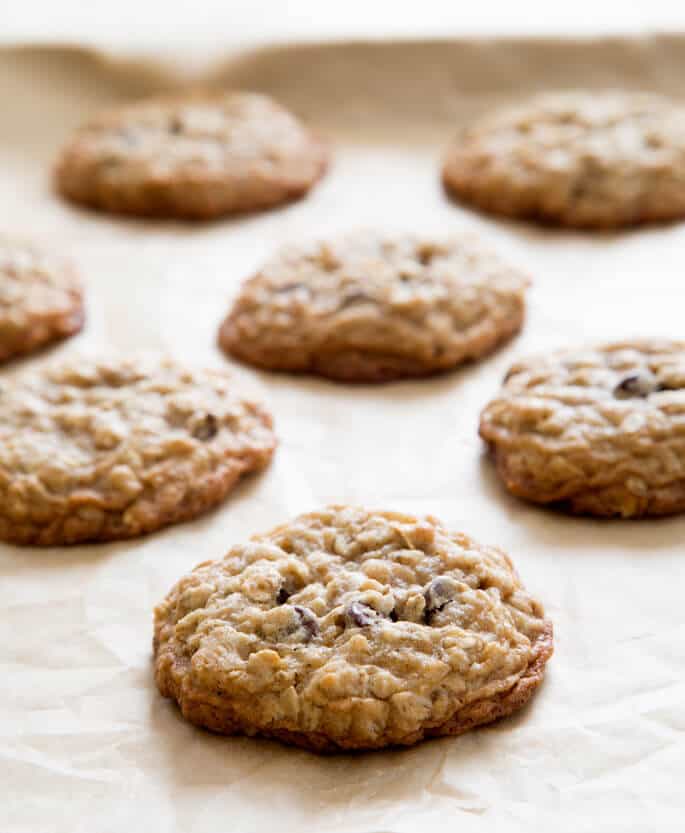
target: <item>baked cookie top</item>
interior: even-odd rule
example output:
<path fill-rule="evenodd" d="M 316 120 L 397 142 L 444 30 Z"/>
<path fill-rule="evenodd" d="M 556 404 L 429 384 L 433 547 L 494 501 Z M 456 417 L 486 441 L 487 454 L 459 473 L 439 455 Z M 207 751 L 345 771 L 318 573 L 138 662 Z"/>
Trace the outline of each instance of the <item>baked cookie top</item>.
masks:
<path fill-rule="evenodd" d="M 67 197 L 81 203 L 111 211 L 162 217 L 209 217 L 264 208 L 304 194 L 323 173 L 328 157 L 321 142 L 292 114 L 264 95 L 240 92 L 181 95 L 142 101 L 97 117 L 77 131 L 63 151 L 56 168 L 57 188 Z"/>
<path fill-rule="evenodd" d="M 500 394 L 481 412 L 480 435 L 492 445 L 500 472 L 509 488 L 517 495 L 545 503 L 560 502 L 570 510 L 602 515 L 634 516 L 685 511 L 685 343 L 660 340 L 635 340 L 592 348 L 555 352 L 519 362 L 509 370 Z"/>
<path fill-rule="evenodd" d="M 0 361 L 28 352 L 77 332 L 82 327 L 84 316 L 82 289 L 74 267 L 71 263 L 31 243 L 0 235 Z"/>
<path fill-rule="evenodd" d="M 507 555 L 495 548 L 481 546 L 466 535 L 447 531 L 437 519 L 333 505 L 321 511 L 303 515 L 243 545 L 233 546 L 221 561 L 202 563 L 177 583 L 155 611 L 156 680 L 162 694 L 176 698 L 188 720 L 225 733 L 265 734 L 314 749 L 367 748 L 413 743 L 428 735 L 455 734 L 519 708 L 539 683 L 552 649 L 551 627 L 540 604 L 525 591 Z"/>
<path fill-rule="evenodd" d="M 234 380 L 221 371 L 188 369 L 169 359 L 147 357 L 96 359 L 77 356 L 2 383 L 0 402 L 0 539 L 23 544 L 50 545 L 125 538 L 148 532 L 170 523 L 194 517 L 219 501 L 242 474 L 266 466 L 275 444 L 270 417 L 259 404 L 243 395 Z"/>
<path fill-rule="evenodd" d="M 378 381 L 434 373 L 487 353 L 520 329 L 524 314 L 524 293 L 528 278 L 506 264 L 476 238 L 465 234 L 442 240 L 411 235 L 390 236 L 364 230 L 329 242 L 315 242 L 285 249 L 245 283 L 220 330 L 219 341 L 224 350 L 245 361 L 265 368 L 313 373 L 347 381 Z"/>
<path fill-rule="evenodd" d="M 456 195 L 486 211 L 579 227 L 613 227 L 685 217 L 685 107 L 659 95 L 606 91 L 545 93 L 519 105 L 498 110 L 465 128 L 449 148 L 442 173 L 446 187 Z"/>

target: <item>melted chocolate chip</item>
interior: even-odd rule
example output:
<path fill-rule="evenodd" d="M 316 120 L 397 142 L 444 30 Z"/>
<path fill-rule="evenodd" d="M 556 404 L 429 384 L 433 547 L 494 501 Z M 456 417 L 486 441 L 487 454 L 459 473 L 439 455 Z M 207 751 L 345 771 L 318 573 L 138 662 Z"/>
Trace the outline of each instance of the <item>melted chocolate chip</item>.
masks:
<path fill-rule="evenodd" d="M 284 604 L 288 599 L 290 597 L 290 593 L 286 589 L 285 587 L 280 587 L 277 593 L 276 602 L 279 605 Z"/>
<path fill-rule="evenodd" d="M 455 599 L 456 593 L 456 586 L 453 580 L 445 578 L 435 578 L 424 591 L 424 596 L 426 604 L 424 611 L 424 619 L 429 623 L 434 614 L 442 610 L 451 602 Z"/>
<path fill-rule="evenodd" d="M 614 397 L 618 399 L 639 398 L 645 398 L 651 394 L 662 389 L 656 377 L 652 374 L 648 372 L 636 373 L 627 376 L 616 385 L 613 391 Z"/>
<path fill-rule="evenodd" d="M 196 423 L 192 430 L 192 435 L 197 439 L 203 441 L 207 441 L 213 438 L 218 433 L 218 422 L 216 417 L 212 413 L 207 413 Z"/>
<path fill-rule="evenodd" d="M 392 622 L 397 622 L 399 618 L 396 609 L 392 608 L 394 609 L 390 612 L 389 617 Z"/>
<path fill-rule="evenodd" d="M 298 605 L 293 606 L 293 607 L 299 617 L 301 626 L 304 630 L 306 634 L 306 641 L 308 641 L 319 634 L 319 627 L 317 619 L 313 613 L 308 609 Z"/>
<path fill-rule="evenodd" d="M 346 621 L 353 626 L 362 627 L 366 627 L 370 625 L 377 619 L 378 615 L 376 611 L 367 605 L 356 601 L 347 606 L 345 613 Z"/>

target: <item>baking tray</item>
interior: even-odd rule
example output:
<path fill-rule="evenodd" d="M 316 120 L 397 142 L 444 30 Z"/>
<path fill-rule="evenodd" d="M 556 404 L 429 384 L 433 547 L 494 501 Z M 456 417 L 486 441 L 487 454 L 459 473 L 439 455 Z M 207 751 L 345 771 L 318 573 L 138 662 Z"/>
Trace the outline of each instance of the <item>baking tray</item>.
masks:
<path fill-rule="evenodd" d="M 408 833 L 420 830 L 621 832 L 682 830 L 685 801 L 677 776 L 685 762 L 685 647 L 682 596 L 685 518 L 642 522 L 604 522 L 560 516 L 515 500 L 503 491 L 476 435 L 478 415 L 514 357 L 559 346 L 642 334 L 682 337 L 685 300 L 685 225 L 679 224 L 613 234 L 559 232 L 486 218 L 448 202 L 439 186 L 439 156 L 455 128 L 494 103 L 552 87 L 631 87 L 682 94 L 685 75 L 685 38 L 674 36 L 629 40 L 496 40 L 315 45 L 269 49 L 234 57 L 190 79 L 186 63 L 119 60 L 75 49 L 10 49 L 0 52 L 0 217 L 3 230 L 37 237 L 75 257 L 87 283 L 87 325 L 83 334 L 44 354 L 1 368 L 0 379 L 74 350 L 104 348 L 168 350 L 193 363 L 229 365 L 215 345 L 216 329 L 241 281 L 282 243 L 368 226 L 446 234 L 464 228 L 476 229 L 532 277 L 527 324 L 521 336 L 486 360 L 433 380 L 358 387 L 235 369 L 258 386 L 274 411 L 280 445 L 270 470 L 248 480 L 214 513 L 143 539 L 108 545 L 42 550 L 0 546 L 0 714 L 3 799 L 0 805 L 0 830 L 10 833 L 214 833 L 218 830 L 349 833 Z M 185 724 L 174 705 L 157 695 L 151 669 L 151 609 L 176 579 L 199 561 L 221 556 L 233 542 L 331 500 L 436 514 L 448 524 L 511 552 L 529 589 L 543 599 L 555 626 L 557 647 L 544 685 L 528 707 L 513 718 L 456 739 L 432 740 L 409 750 L 322 758 L 268 741 L 217 737 Z M 249 88 L 273 94 L 318 126 L 334 145 L 333 169 L 308 199 L 277 211 L 204 225 L 115 219 L 63 204 L 51 191 L 49 172 L 56 153 L 74 126 L 102 107 L 192 80 Z"/>

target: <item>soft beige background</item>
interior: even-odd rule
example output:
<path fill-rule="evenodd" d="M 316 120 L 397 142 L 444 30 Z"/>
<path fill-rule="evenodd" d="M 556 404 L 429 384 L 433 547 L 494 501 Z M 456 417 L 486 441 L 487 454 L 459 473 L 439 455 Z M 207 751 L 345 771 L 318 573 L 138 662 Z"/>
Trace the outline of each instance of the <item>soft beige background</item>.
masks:
<path fill-rule="evenodd" d="M 531 89 L 572 84 L 645 86 L 681 92 L 685 67 L 685 40 L 668 38 L 633 42 L 487 42 L 321 47 L 260 53 L 216 68 L 214 79 L 272 91 L 318 124 L 334 143 L 335 165 L 310 199 L 276 212 L 203 226 L 129 221 L 88 214 L 63 204 L 50 191 L 48 171 L 56 150 L 74 125 L 99 107 L 168 82 L 163 72 L 137 66 L 131 71 L 83 54 L 25 51 L 0 53 L 0 209 L 3 229 L 39 237 L 77 258 L 88 285 L 88 325 L 83 335 L 51 352 L 1 370 L 0 378 L 59 354 L 96 347 L 168 349 L 189 360 L 226 365 L 214 344 L 216 328 L 241 280 L 282 242 L 364 225 L 445 233 L 464 227 L 477 228 L 533 277 L 527 326 L 521 337 L 489 360 L 436 380 L 376 387 L 351 387 L 237 370 L 260 385 L 274 411 L 281 444 L 271 470 L 248 481 L 219 510 L 203 519 L 130 543 L 45 551 L 0 546 L 0 735 L 0 830 L 9 833 L 255 833 L 259 832 L 402 833 L 433 830 L 622 833 L 681 831 L 685 801 L 679 779 L 685 763 L 683 577 L 685 519 L 632 523 L 567 519 L 515 501 L 501 490 L 476 435 L 477 416 L 514 356 L 581 341 L 639 334 L 683 335 L 685 232 L 683 225 L 605 236 L 547 232 L 479 217 L 446 202 L 438 183 L 439 153 L 456 125 L 489 104 Z M 511 551 L 528 586 L 544 600 L 556 627 L 557 647 L 546 682 L 528 709 L 498 726 L 404 751 L 323 759 L 266 741 L 217 738 L 186 725 L 153 686 L 150 660 L 151 608 L 178 576 L 204 558 L 220 556 L 231 543 L 332 499 L 436 514 L 449 524 Z"/>

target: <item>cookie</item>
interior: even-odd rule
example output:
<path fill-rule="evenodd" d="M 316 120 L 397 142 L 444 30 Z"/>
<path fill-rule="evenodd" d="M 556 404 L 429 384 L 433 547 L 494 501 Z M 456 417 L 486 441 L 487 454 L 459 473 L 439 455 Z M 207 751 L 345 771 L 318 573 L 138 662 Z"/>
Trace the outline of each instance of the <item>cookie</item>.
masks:
<path fill-rule="evenodd" d="M 84 315 L 82 288 L 74 266 L 67 261 L 31 243 L 0 235 L 0 361 L 31 352 L 77 332 L 83 327 Z"/>
<path fill-rule="evenodd" d="M 222 500 L 242 475 L 265 467 L 275 447 L 271 418 L 259 404 L 244 396 L 230 376 L 219 371 L 187 369 L 171 360 L 148 357 L 95 359 L 78 356 L 2 383 L 0 399 L 0 539 L 19 544 L 46 546 L 131 538 L 197 516 Z"/>
<path fill-rule="evenodd" d="M 563 226 L 600 229 L 671 220 L 685 216 L 685 107 L 659 95 L 589 91 L 544 94 L 518 106 L 499 110 L 467 127 L 448 150 L 443 169 L 443 182 L 451 194 L 485 211 L 516 218 L 526 218 Z"/>
<path fill-rule="evenodd" d="M 499 474 L 509 490 L 517 496 L 575 513 L 609 517 L 636 518 L 685 512 L 685 343 L 659 340 L 628 341 L 582 350 L 557 352 L 519 362 L 510 369 L 500 393 L 482 412 L 479 432 L 492 449 Z"/>
<path fill-rule="evenodd" d="M 66 146 L 58 162 L 55 175 L 57 188 L 68 200 L 108 212 L 163 218 L 208 218 L 263 209 L 303 196 L 323 174 L 328 156 L 321 141 L 294 116 L 264 95 L 229 92 L 216 94 L 190 95 L 148 100 L 103 115 L 82 127 Z"/>
<path fill-rule="evenodd" d="M 161 693 L 177 701 L 186 720 L 222 734 L 262 735 L 321 752 L 409 745 L 431 736 L 456 735 L 504 716 L 524 706 L 540 683 L 553 648 L 551 623 L 544 616 L 542 606 L 526 592 L 505 552 L 480 545 L 464 534 L 447 531 L 437 519 L 333 505 L 295 519 L 230 550 L 221 561 L 205 561 L 177 583 L 155 611 L 154 640 L 156 681 Z"/>
<path fill-rule="evenodd" d="M 436 373 L 487 354 L 520 330 L 524 316 L 524 292 L 528 278 L 504 263 L 474 237 L 463 234 L 444 241 L 410 235 L 389 236 L 368 232 L 360 232 L 329 242 L 316 242 L 284 250 L 245 284 L 220 329 L 219 344 L 230 355 L 261 368 L 315 374 L 343 381 L 377 382 Z"/>

